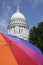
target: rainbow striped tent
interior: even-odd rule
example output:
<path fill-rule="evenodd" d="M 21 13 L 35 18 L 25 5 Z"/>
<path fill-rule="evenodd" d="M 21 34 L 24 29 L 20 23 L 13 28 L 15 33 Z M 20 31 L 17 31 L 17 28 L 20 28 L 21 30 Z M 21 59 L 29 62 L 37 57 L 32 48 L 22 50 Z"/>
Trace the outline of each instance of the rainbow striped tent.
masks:
<path fill-rule="evenodd" d="M 14 36 L 7 34 L 0 33 L 0 65 L 43 65 L 43 56 L 40 50 L 40 49 L 37 48 L 29 42 L 27 42 L 27 41 L 22 39 L 15 36 Z"/>

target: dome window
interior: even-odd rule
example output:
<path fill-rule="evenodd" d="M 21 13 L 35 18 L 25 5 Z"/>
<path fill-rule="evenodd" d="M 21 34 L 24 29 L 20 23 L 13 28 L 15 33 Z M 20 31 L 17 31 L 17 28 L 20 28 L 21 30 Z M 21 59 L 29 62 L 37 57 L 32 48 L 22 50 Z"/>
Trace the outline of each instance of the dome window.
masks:
<path fill-rule="evenodd" d="M 15 20 L 14 21 L 15 23 Z"/>
<path fill-rule="evenodd" d="M 20 23 L 20 20 L 19 21 Z"/>
<path fill-rule="evenodd" d="M 14 28 L 14 34 L 15 32 L 15 26 L 13 26 Z"/>

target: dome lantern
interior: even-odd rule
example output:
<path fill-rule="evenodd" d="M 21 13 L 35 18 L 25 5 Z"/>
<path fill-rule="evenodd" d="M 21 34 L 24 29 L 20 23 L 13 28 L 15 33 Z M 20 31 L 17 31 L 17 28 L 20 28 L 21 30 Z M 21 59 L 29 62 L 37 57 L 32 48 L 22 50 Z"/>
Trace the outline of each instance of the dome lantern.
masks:
<path fill-rule="evenodd" d="M 19 12 L 19 6 L 17 6 L 17 12 Z"/>

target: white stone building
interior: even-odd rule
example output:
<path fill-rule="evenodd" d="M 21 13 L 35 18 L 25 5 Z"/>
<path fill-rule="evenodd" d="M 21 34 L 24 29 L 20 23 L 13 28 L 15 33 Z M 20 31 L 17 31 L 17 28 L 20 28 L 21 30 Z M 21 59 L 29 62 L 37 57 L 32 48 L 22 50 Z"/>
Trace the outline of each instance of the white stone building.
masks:
<path fill-rule="evenodd" d="M 10 34 L 16 36 L 17 36 L 26 40 L 28 40 L 29 31 L 28 30 L 28 26 L 26 22 L 25 16 L 19 11 L 19 7 L 17 7 L 17 10 L 12 16 L 8 26 L 8 34 Z"/>

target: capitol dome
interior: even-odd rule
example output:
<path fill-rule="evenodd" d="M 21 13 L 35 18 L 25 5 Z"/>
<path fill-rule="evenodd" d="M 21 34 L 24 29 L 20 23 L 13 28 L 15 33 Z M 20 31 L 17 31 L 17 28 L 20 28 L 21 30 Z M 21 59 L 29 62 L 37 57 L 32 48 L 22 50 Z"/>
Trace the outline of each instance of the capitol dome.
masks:
<path fill-rule="evenodd" d="M 8 34 L 10 34 L 16 36 L 17 36 L 26 40 L 28 40 L 28 35 L 29 33 L 28 28 L 28 24 L 26 22 L 25 16 L 19 11 L 19 7 L 17 7 L 17 10 L 12 16 L 8 26 Z"/>
<path fill-rule="evenodd" d="M 13 19 L 17 19 L 17 18 L 25 20 L 25 16 L 19 11 L 19 7 L 17 7 L 17 9 L 16 13 L 13 14 L 11 18 L 11 21 Z"/>

